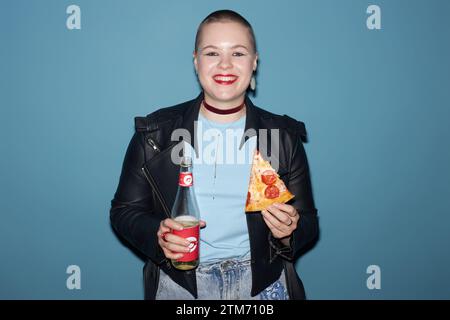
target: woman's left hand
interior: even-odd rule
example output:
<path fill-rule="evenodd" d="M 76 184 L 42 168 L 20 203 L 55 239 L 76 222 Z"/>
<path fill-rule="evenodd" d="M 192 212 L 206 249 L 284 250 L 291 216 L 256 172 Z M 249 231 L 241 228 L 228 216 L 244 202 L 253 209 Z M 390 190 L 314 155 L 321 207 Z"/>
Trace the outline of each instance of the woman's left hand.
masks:
<path fill-rule="evenodd" d="M 286 238 L 291 236 L 293 232 L 297 227 L 300 216 L 296 209 L 291 205 L 280 203 L 274 203 L 265 210 L 261 210 L 264 221 L 267 225 L 275 238 L 280 239 Z"/>

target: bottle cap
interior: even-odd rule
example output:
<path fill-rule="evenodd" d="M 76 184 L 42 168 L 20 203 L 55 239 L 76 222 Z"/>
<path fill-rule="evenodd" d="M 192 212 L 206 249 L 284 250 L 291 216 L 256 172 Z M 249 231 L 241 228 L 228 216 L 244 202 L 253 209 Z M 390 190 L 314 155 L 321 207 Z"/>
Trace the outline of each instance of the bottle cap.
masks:
<path fill-rule="evenodd" d="M 192 165 L 192 158 L 189 156 L 183 156 L 181 160 L 180 166 L 181 165 L 183 167 L 191 167 Z"/>

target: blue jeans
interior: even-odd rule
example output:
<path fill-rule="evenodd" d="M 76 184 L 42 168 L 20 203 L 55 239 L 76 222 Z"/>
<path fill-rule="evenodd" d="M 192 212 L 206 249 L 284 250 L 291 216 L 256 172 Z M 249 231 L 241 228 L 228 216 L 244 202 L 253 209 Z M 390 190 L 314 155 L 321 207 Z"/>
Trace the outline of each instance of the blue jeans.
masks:
<path fill-rule="evenodd" d="M 289 300 L 288 296 L 284 270 L 278 280 L 254 297 L 250 295 L 252 283 L 251 266 L 250 260 L 227 259 L 220 262 L 207 264 L 201 264 L 196 271 L 198 296 L 198 300 Z M 160 269 L 160 277 L 159 284 L 156 296 L 156 300 L 194 300 L 194 297 L 185 289 L 177 284 Z"/>

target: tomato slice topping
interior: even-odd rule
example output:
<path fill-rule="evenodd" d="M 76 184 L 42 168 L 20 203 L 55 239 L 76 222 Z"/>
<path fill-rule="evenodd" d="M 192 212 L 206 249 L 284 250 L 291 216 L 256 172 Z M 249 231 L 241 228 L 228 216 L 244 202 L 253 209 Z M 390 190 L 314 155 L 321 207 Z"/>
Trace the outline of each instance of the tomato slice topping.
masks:
<path fill-rule="evenodd" d="M 263 172 L 261 176 L 263 183 L 267 185 L 273 185 L 276 181 L 276 177 L 277 179 L 275 172 L 271 170 L 267 170 Z"/>
<path fill-rule="evenodd" d="M 264 195 L 265 193 L 265 197 L 269 199 L 273 199 L 279 197 L 280 193 L 280 192 L 277 186 L 273 185 L 269 185 L 265 190 Z"/>

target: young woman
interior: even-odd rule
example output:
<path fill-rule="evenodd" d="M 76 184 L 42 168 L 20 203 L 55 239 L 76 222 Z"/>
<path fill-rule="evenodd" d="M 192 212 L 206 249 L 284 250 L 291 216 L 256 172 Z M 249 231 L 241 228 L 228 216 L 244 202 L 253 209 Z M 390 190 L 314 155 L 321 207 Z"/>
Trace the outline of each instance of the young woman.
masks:
<path fill-rule="evenodd" d="M 156 111 L 146 117 L 136 117 L 136 130 L 127 150 L 118 187 L 112 202 L 111 222 L 117 233 L 148 258 L 144 271 L 145 299 L 305 299 L 305 291 L 292 263 L 308 247 L 318 234 L 317 212 L 312 195 L 308 164 L 302 140 L 306 134 L 304 124 L 287 116 L 277 115 L 254 106 L 246 92 L 255 89 L 254 73 L 258 64 L 258 56 L 253 29 L 246 19 L 234 11 L 221 10 L 212 13 L 202 21 L 197 31 L 193 60 L 202 91 L 196 99 Z M 189 242 L 170 232 L 183 226 L 168 217 L 177 189 L 178 167 L 172 160 L 173 152 L 180 143 L 190 146 L 195 155 L 193 172 L 195 189 L 201 217 L 200 264 L 196 270 L 182 271 L 173 267 L 169 260 L 181 258 L 188 250 Z M 269 135 L 269 144 L 279 146 L 271 157 L 277 160 L 278 174 L 295 198 L 287 203 L 276 203 L 257 213 L 244 213 L 252 161 L 251 152 L 262 147 L 260 132 L 264 130 L 277 131 L 276 139 Z M 172 132 L 181 128 L 193 138 L 183 142 L 173 141 Z M 151 178 L 145 174 L 144 166 Z"/>

